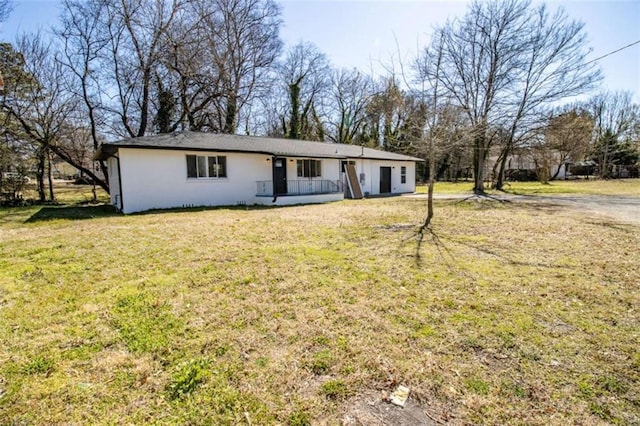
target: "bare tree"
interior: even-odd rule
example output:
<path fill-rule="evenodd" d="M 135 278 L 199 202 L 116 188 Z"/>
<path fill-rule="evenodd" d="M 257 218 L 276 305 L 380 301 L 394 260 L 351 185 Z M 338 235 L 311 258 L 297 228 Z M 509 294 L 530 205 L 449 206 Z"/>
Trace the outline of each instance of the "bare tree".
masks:
<path fill-rule="evenodd" d="M 538 176 L 540 180 L 544 182 L 556 179 L 563 165 L 570 161 L 581 161 L 588 153 L 594 126 L 593 118 L 587 111 L 571 107 L 552 115 L 548 120 L 546 126 L 541 129 L 542 138 L 536 147 L 537 155 L 536 162 L 543 165 L 544 169 L 539 171 Z"/>
<path fill-rule="evenodd" d="M 17 43 L 17 51 L 20 52 L 22 62 L 20 74 L 24 76 L 11 86 L 7 85 L 3 95 L 2 110 L 18 124 L 21 134 L 38 146 L 37 155 L 39 162 L 37 177 L 40 190 L 40 200 L 45 201 L 43 180 L 46 160 L 49 153 L 53 153 L 63 160 L 75 167 L 95 181 L 104 189 L 108 190 L 106 183 L 94 173 L 93 169 L 77 162 L 60 142 L 68 128 L 74 121 L 74 115 L 77 108 L 77 99 L 67 89 L 65 70 L 55 56 L 56 49 L 52 41 L 45 41 L 40 33 L 21 36 Z M 50 184 L 50 197 L 54 198 Z"/>
<path fill-rule="evenodd" d="M 509 124 L 506 142 L 502 150 L 500 164 L 495 183 L 496 189 L 502 189 L 506 161 L 509 154 L 520 138 L 526 139 L 528 133 L 536 128 L 540 117 L 545 109 L 562 99 L 578 95 L 592 89 L 601 77 L 594 65 L 588 65 L 585 59 L 588 52 L 586 34 L 582 23 L 570 20 L 562 8 L 551 14 L 544 4 L 526 14 L 528 35 L 522 46 L 521 65 L 510 94 L 516 106 L 508 117 Z"/>
<path fill-rule="evenodd" d="M 604 92 L 595 96 L 588 101 L 586 106 L 593 116 L 595 124 L 593 147 L 594 158 L 598 164 L 600 177 L 605 178 L 611 177 L 612 166 L 618 163 L 630 163 L 634 161 L 634 151 L 637 155 L 639 149 L 637 145 L 640 138 L 640 105 L 634 103 L 631 92 Z"/>
<path fill-rule="evenodd" d="M 452 105 L 446 91 L 442 88 L 440 75 L 444 53 L 442 42 L 434 45 L 437 50 L 424 52 L 427 53 L 414 61 L 414 69 L 419 84 L 418 95 L 420 99 L 420 104 L 423 111 L 418 122 L 417 133 L 415 143 L 417 147 L 417 154 L 428 161 L 428 185 L 427 214 L 423 223 L 419 229 L 419 237 L 418 246 L 422 241 L 424 232 L 429 229 L 434 215 L 433 198 L 434 186 L 436 178 L 436 165 L 439 158 L 443 156 L 445 152 L 455 146 L 454 139 L 462 140 L 459 130 L 462 123 L 460 119 L 459 109 Z"/>
<path fill-rule="evenodd" d="M 46 66 L 47 47 L 42 45 L 42 41 L 39 35 L 21 36 L 18 42 L 18 52 L 9 44 L 3 46 L 3 58 L 6 80 L 6 84 L 3 91 L 2 108 L 4 113 L 12 126 L 4 131 L 12 134 L 13 139 L 18 140 L 25 146 L 29 146 L 28 151 L 32 151 L 35 162 L 37 190 L 40 202 L 46 201 L 45 175 L 49 150 L 48 146 L 52 139 L 48 136 L 51 132 L 51 117 L 48 113 L 51 109 L 47 97 L 48 93 L 40 81 L 42 77 L 33 71 L 39 70 Z M 53 191 L 50 184 L 50 199 L 54 200 Z"/>
<path fill-rule="evenodd" d="M 330 67 L 326 56 L 318 50 L 316 46 L 307 42 L 301 42 L 289 49 L 280 67 L 280 75 L 286 87 L 289 99 L 288 112 L 288 117 L 282 117 L 282 124 L 284 132 L 290 139 L 324 140 L 323 124 L 320 120 L 318 110 L 323 107 L 322 99 L 329 87 L 329 75 Z"/>
<path fill-rule="evenodd" d="M 640 137 L 640 105 L 633 102 L 633 93 L 626 91 L 621 91 L 617 92 L 604 92 L 596 95 L 586 102 L 585 108 L 593 115 L 595 123 L 595 137 L 600 136 L 608 131 L 617 137 L 624 139 L 631 139 Z"/>
<path fill-rule="evenodd" d="M 66 89 L 75 96 L 78 100 L 76 113 L 81 114 L 88 123 L 88 127 L 93 153 L 97 151 L 103 139 L 101 135 L 105 122 L 105 115 L 98 63 L 100 56 L 109 44 L 109 40 L 101 27 L 101 4 L 94 1 L 64 0 L 60 28 L 54 31 L 61 42 L 62 47 L 58 60 L 66 69 L 68 76 L 65 80 L 68 84 Z M 108 187 L 108 169 L 105 162 L 101 160 L 99 164 L 104 178 L 104 185 Z"/>
<path fill-rule="evenodd" d="M 415 125 L 407 125 L 412 112 L 419 113 L 422 107 L 417 100 L 409 97 L 405 91 L 401 89 L 399 82 L 394 74 L 390 74 L 379 81 L 374 88 L 374 93 L 371 97 L 366 107 L 366 119 L 361 138 L 362 144 L 393 151 L 400 151 L 408 153 L 406 147 L 411 142 L 407 140 L 405 132 L 414 130 Z"/>
<path fill-rule="evenodd" d="M 253 116 L 247 118 L 245 125 L 246 129 L 250 129 L 251 134 L 259 134 L 271 137 L 286 138 L 288 130 L 289 104 L 289 97 L 285 88 L 283 88 L 282 79 L 278 72 L 271 73 L 273 90 L 258 99 L 250 107 Z"/>
<path fill-rule="evenodd" d="M 281 22 L 279 6 L 273 0 L 217 0 L 213 2 L 204 1 L 200 14 L 206 33 L 210 35 L 207 39 L 208 47 L 219 76 L 219 91 L 221 95 L 213 100 L 220 130 L 224 133 L 235 133 L 240 112 L 246 104 L 252 102 L 256 95 L 264 93 L 267 87 L 262 83 L 266 82 L 265 76 L 279 55 L 282 45 L 278 35 Z"/>
<path fill-rule="evenodd" d="M 22 54 L 16 51 L 11 43 L 0 43 L 0 68 L 4 72 L 3 86 L 0 92 L 3 104 L 8 97 L 22 98 L 22 88 L 33 83 L 33 78 L 25 72 L 24 65 L 24 58 Z M 7 172 L 12 162 L 7 158 L 16 159 L 16 153 L 20 151 L 20 146 L 25 136 L 20 133 L 20 125 L 3 109 L 0 114 L 1 120 L 2 139 L 3 143 L 0 146 L 0 153 L 3 160 L 0 166 L 0 172 Z"/>
<path fill-rule="evenodd" d="M 157 69 L 164 51 L 164 41 L 168 29 L 176 18 L 183 0 L 65 0 L 63 4 L 62 25 L 56 32 L 62 41 L 64 54 L 61 59 L 74 76 L 75 84 L 80 87 L 76 94 L 82 101 L 93 126 L 97 128 L 100 121 L 109 127 L 109 132 L 121 137 L 140 137 L 150 132 L 154 110 Z"/>
<path fill-rule="evenodd" d="M 4 22 L 8 17 L 12 11 L 13 9 L 13 2 L 10 0 L 0 0 L 0 22 Z"/>
<path fill-rule="evenodd" d="M 366 108 L 373 94 L 374 85 L 370 77 L 356 70 L 341 69 L 333 71 L 331 77 L 331 113 L 328 121 L 329 131 L 328 138 L 337 143 L 344 143 L 349 144 L 354 143 L 366 123 Z"/>
<path fill-rule="evenodd" d="M 2 196 L 1 202 L 14 202 L 19 198 L 29 164 L 33 158 L 33 145 L 21 130 L 19 123 L 9 114 L 3 108 L 0 112 L 0 192 Z M 24 58 L 20 53 L 15 51 L 12 45 L 8 43 L 0 43 L 0 65 L 5 77 L 2 81 L 1 97 L 3 104 L 6 100 L 8 91 L 10 97 L 22 97 L 19 87 L 31 84 L 32 78 L 24 70 Z"/>
<path fill-rule="evenodd" d="M 180 0 L 153 1 L 147 0 L 111 0 L 105 2 L 104 17 L 110 41 L 108 61 L 104 61 L 105 69 L 116 82 L 118 102 L 109 109 L 119 118 L 125 136 L 136 137 L 144 136 L 148 131 L 152 114 L 151 110 L 153 101 L 152 95 L 155 72 L 162 54 L 162 41 L 168 29 L 177 15 L 180 4 Z"/>
<path fill-rule="evenodd" d="M 220 75 L 213 60 L 210 50 L 212 34 L 201 15 L 208 13 L 203 6 L 205 2 L 192 1 L 180 13 L 180 19 L 176 19 L 168 29 L 163 44 L 163 54 L 160 60 L 160 65 L 155 71 L 158 98 L 155 122 L 158 132 L 163 133 L 177 130 L 212 131 L 220 131 L 219 122 L 212 108 L 213 101 L 222 95 L 220 88 Z"/>
<path fill-rule="evenodd" d="M 64 45 L 64 62 L 74 76 L 78 97 L 82 99 L 93 127 L 120 137 L 138 137 L 155 131 L 166 132 L 183 129 L 235 132 L 244 107 L 250 104 L 267 89 L 265 74 L 270 70 L 280 51 L 281 44 L 278 34 L 280 23 L 280 8 L 271 0 L 65 0 L 61 27 L 57 32 Z"/>
<path fill-rule="evenodd" d="M 432 46 L 431 52 L 442 51 L 440 82 L 457 104 L 464 109 L 473 128 L 474 172 L 474 192 L 483 194 L 489 150 L 497 139 L 497 130 L 502 129 L 501 138 L 503 144 L 496 186 L 501 188 L 506 158 L 518 140 L 526 136 L 544 108 L 566 97 L 577 95 L 593 87 L 599 76 L 593 65 L 586 64 L 586 37 L 581 23 L 569 20 L 562 9 L 551 15 L 544 5 L 533 8 L 530 1 L 510 0 L 493 0 L 486 2 L 474 1 L 463 19 L 449 22 L 438 30 L 433 42 L 441 47 Z"/>

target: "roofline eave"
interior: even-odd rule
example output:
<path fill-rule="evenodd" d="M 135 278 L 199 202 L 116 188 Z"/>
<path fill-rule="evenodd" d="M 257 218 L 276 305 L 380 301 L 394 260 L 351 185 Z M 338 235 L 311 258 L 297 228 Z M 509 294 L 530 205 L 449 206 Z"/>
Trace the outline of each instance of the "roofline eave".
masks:
<path fill-rule="evenodd" d="M 267 155 L 277 157 L 312 158 L 346 159 L 351 157 L 340 154 L 331 155 L 321 154 L 311 154 L 269 151 L 257 150 L 246 150 L 196 147 L 156 146 L 133 144 L 108 143 L 104 144 L 99 147 L 98 151 L 94 157 L 96 159 L 106 159 L 114 155 L 117 150 L 121 148 L 132 149 L 145 149 L 158 150 L 181 151 L 216 152 L 223 152 Z"/>

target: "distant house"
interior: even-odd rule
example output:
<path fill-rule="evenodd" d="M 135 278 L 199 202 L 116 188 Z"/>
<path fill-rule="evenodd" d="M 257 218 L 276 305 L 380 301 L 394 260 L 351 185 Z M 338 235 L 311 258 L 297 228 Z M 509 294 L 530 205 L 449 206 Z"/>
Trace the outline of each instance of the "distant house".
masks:
<path fill-rule="evenodd" d="M 341 200 L 345 197 L 356 198 L 389 194 L 411 193 L 415 191 L 415 165 L 420 159 L 399 154 L 351 145 L 258 137 L 192 132 L 179 132 L 124 140 L 102 144 L 95 159 L 106 160 L 108 165 L 111 203 L 125 214 L 152 209 L 197 206 L 252 205 L 285 205 L 327 202 Z"/>
<path fill-rule="evenodd" d="M 548 167 L 549 178 L 554 179 L 566 179 L 570 176 L 569 167 L 573 163 L 567 158 L 563 158 L 560 153 L 552 151 L 541 153 L 537 153 L 529 148 L 525 147 L 516 149 L 508 156 L 505 165 L 505 178 L 509 181 L 534 181 L 538 180 L 541 169 L 546 163 Z M 492 170 L 500 158 L 497 154 L 489 157 L 486 164 L 488 170 Z M 497 168 L 492 171 L 496 172 Z"/>

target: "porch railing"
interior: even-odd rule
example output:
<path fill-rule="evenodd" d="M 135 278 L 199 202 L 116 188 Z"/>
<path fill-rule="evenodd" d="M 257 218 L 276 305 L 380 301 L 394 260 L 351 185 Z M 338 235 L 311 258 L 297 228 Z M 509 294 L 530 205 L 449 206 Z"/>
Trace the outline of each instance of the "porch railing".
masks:
<path fill-rule="evenodd" d="M 287 189 L 286 193 L 278 194 L 276 195 L 304 195 L 323 194 L 340 193 L 344 191 L 342 181 L 320 180 L 287 180 Z M 257 181 L 257 196 L 273 196 L 273 181 Z"/>

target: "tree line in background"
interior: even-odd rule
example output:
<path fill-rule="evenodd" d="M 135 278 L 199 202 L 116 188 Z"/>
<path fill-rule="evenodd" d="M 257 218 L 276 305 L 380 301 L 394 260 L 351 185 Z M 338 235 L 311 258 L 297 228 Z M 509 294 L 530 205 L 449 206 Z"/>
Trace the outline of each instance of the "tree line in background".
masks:
<path fill-rule="evenodd" d="M 507 178 L 515 178 L 513 158 L 528 158 L 542 182 L 555 178 L 563 164 L 571 162 L 605 178 L 614 177 L 622 165 L 637 174 L 640 134 L 640 109 L 629 93 L 604 92 L 579 103 L 571 99 L 594 92 L 601 78 L 596 63 L 585 60 L 589 52 L 584 27 L 563 12 L 517 0 L 474 1 L 463 17 L 449 21 L 435 29 L 430 44 L 421 49 L 410 64 L 400 64 L 402 71 L 374 77 L 355 69 L 336 69 L 316 46 L 305 41 L 286 48 L 279 37 L 281 10 L 274 0 L 63 0 L 60 18 L 50 33 L 23 34 L 14 44 L 0 43 L 0 69 L 3 79 L 0 107 L 2 136 L 0 148 L 0 185 L 7 172 L 34 171 L 40 200 L 54 199 L 51 181 L 52 160 L 66 162 L 108 192 L 107 166 L 90 160 L 101 142 L 183 130 L 259 135 L 362 145 L 413 155 L 427 160 L 421 172 L 424 180 L 446 179 L 473 178 L 475 192 L 483 193 L 487 181 L 500 190 Z M 8 0 L 0 0 L 0 19 L 10 12 Z"/>

